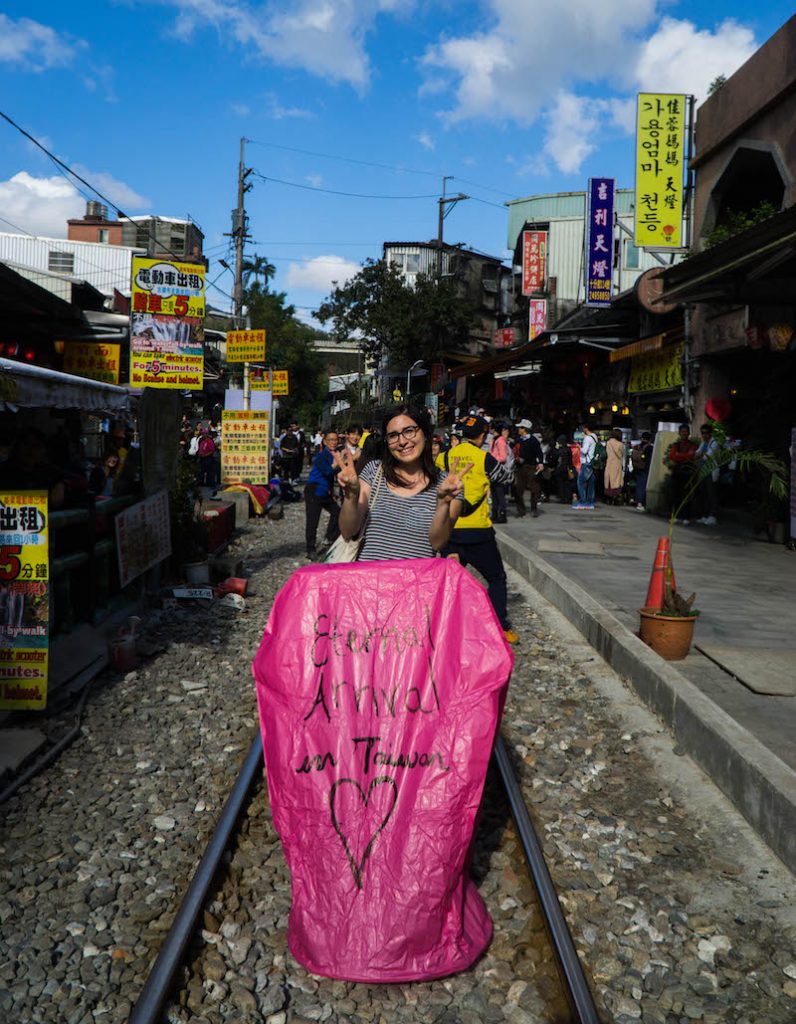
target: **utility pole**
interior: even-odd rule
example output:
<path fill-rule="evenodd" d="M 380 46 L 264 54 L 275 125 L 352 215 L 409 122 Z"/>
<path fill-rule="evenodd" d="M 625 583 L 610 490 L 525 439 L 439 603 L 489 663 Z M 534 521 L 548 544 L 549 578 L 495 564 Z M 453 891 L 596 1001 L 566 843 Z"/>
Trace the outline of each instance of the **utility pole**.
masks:
<path fill-rule="evenodd" d="M 253 171 L 245 168 L 244 159 L 245 139 L 241 137 L 237 192 L 237 207 L 232 212 L 232 229 L 231 233 L 235 246 L 235 271 L 233 293 L 233 312 L 236 328 L 241 329 L 243 325 L 243 266 L 244 244 L 248 237 L 247 231 L 248 219 L 245 212 L 244 199 L 246 193 L 251 189 L 252 185 L 246 180 Z M 244 409 L 249 409 L 249 364 L 244 362 L 243 401 Z"/>
<path fill-rule="evenodd" d="M 438 212 L 438 219 L 437 246 L 438 254 L 437 265 L 438 277 L 442 275 L 443 227 L 445 218 L 458 202 L 469 198 L 469 196 L 459 193 L 454 196 L 446 197 L 446 184 L 448 180 L 453 180 L 453 176 L 444 176 L 442 180 L 442 194 L 438 202 L 439 207 Z"/>

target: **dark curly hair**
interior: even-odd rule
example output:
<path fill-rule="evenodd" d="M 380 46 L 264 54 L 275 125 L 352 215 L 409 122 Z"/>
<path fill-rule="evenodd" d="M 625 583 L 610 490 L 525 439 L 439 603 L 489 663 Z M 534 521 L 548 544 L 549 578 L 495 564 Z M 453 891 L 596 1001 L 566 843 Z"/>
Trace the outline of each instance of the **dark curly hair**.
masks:
<path fill-rule="evenodd" d="M 426 478 L 425 491 L 437 484 L 440 473 L 435 465 L 431 451 L 431 442 L 433 434 L 430 417 L 426 411 L 420 407 L 400 404 L 391 408 L 386 412 L 382 422 L 382 446 L 381 459 L 385 481 L 395 487 L 407 487 L 406 483 L 397 475 L 400 464 L 393 454 L 386 440 L 388 423 L 396 417 L 404 415 L 411 419 L 420 429 L 423 434 L 425 443 L 421 458 L 421 467 Z"/>

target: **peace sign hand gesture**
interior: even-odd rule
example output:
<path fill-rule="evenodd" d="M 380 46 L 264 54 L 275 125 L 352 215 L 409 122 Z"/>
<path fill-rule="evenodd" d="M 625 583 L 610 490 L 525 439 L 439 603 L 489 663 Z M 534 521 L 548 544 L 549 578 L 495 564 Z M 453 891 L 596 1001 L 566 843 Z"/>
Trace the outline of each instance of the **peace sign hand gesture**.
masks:
<path fill-rule="evenodd" d="M 337 479 L 344 491 L 346 496 L 355 496 L 359 493 L 360 487 L 360 482 L 356 471 L 355 462 L 350 453 L 345 449 L 341 451 L 333 451 L 332 454 L 333 463 L 338 472 Z"/>
<path fill-rule="evenodd" d="M 473 467 L 473 463 L 467 463 L 460 468 L 459 464 L 461 460 L 457 458 L 451 460 L 452 466 L 453 467 L 446 477 L 439 485 L 437 489 L 437 500 L 450 504 L 452 500 L 462 497 L 464 485 L 464 478 L 470 471 Z"/>

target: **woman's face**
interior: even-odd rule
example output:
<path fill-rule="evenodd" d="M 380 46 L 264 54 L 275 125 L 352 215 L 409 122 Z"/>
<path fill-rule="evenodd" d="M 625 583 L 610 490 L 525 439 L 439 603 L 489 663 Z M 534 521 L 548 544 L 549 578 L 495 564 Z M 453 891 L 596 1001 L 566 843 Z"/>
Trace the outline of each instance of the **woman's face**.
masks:
<path fill-rule="evenodd" d="M 392 418 L 387 424 L 386 439 L 389 450 L 399 463 L 408 464 L 418 460 L 424 451 L 426 441 L 421 428 L 408 415 L 402 414 Z"/>

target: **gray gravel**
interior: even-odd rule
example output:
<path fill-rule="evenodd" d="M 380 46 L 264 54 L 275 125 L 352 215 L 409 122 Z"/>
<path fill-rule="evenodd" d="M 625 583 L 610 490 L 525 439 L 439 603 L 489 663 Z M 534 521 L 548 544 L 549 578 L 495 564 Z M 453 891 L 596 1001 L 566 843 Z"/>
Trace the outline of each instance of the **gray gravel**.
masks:
<path fill-rule="evenodd" d="M 281 523 L 252 523 L 237 547 L 253 577 L 245 611 L 180 607 L 150 615 L 144 634 L 152 656 L 126 677 L 107 675 L 88 703 L 81 739 L 7 805 L 0 840 L 0 1021 L 84 1024 L 125 1022 L 255 731 L 256 711 L 250 668 L 274 592 L 303 559 L 303 508 L 292 506 Z M 696 1021 L 747 1024 L 791 1024 L 796 1018 L 795 932 L 782 923 L 783 907 L 794 904 L 794 890 L 763 855 L 752 865 L 727 844 L 725 824 L 695 811 L 674 783 L 675 769 L 657 764 L 599 684 L 606 667 L 585 654 L 548 611 L 515 597 L 512 617 L 522 637 L 503 730 L 517 760 L 562 900 L 607 1021 L 670 1024 Z M 203 931 L 169 1020 L 201 1022 L 399 1021 L 521 1024 L 565 1019 L 541 926 L 497 792 L 488 804 L 475 871 L 496 923 L 496 939 L 487 955 L 470 973 L 428 985 L 364 986 L 313 978 L 286 954 L 287 874 L 262 791 L 254 801 L 222 887 L 206 910 Z"/>

